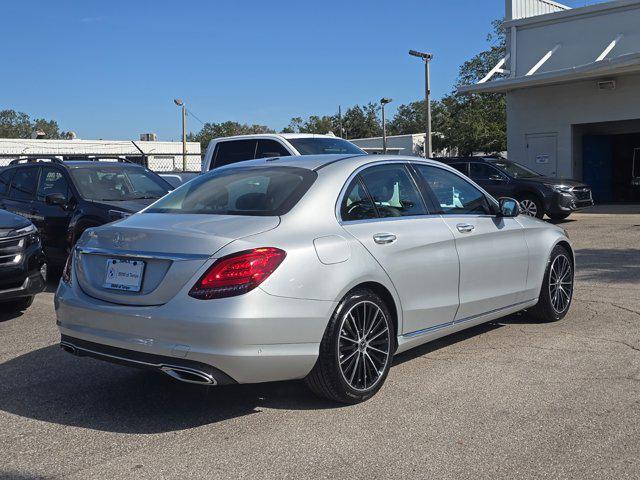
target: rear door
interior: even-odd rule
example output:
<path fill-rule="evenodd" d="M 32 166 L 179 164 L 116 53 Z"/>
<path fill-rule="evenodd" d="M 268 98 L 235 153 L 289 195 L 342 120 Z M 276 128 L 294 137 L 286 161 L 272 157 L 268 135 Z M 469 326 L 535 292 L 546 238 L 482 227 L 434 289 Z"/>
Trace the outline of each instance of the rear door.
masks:
<path fill-rule="evenodd" d="M 9 189 L 8 196 L 4 202 L 7 210 L 35 221 L 35 213 L 33 203 L 38 182 L 39 166 L 31 165 L 27 165 L 16 168 Z"/>
<path fill-rule="evenodd" d="M 341 200 L 341 222 L 343 227 L 367 249 L 387 273 L 394 285 L 402 303 L 403 317 L 403 328 L 399 334 L 412 335 L 452 324 L 458 305 L 459 264 L 453 235 L 441 217 L 430 212 L 425 204 L 412 175 L 404 161 L 366 167 L 352 181 Z"/>
<path fill-rule="evenodd" d="M 33 203 L 34 209 L 34 222 L 39 229 L 47 258 L 51 261 L 62 263 L 66 259 L 68 243 L 68 229 L 71 216 L 71 210 L 57 205 L 47 205 L 46 196 L 54 193 L 64 195 L 68 203 L 71 199 L 69 185 L 62 170 L 55 167 L 41 167 L 36 197 Z"/>
<path fill-rule="evenodd" d="M 460 261 L 460 281 L 459 288 L 460 306 L 456 316 L 456 321 L 470 320 L 482 314 L 512 306 L 527 300 L 524 295 L 528 265 L 528 249 L 525 241 L 524 230 L 515 218 L 497 217 L 485 194 L 460 175 L 448 170 L 431 165 L 415 163 L 415 167 L 424 181 L 423 185 L 439 207 L 439 212 L 455 238 L 455 242 Z"/>

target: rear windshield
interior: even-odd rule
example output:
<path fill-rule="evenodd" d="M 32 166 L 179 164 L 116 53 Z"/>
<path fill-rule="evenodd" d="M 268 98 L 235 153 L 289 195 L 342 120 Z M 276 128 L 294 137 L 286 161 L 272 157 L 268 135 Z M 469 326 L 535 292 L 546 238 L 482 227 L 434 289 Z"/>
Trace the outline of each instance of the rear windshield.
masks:
<path fill-rule="evenodd" d="M 197 178 L 179 188 L 145 210 L 145 213 L 206 214 L 264 216 L 278 216 L 286 213 L 301 199 L 318 175 L 313 171 L 295 167 L 239 167 L 214 170 Z"/>
<path fill-rule="evenodd" d="M 334 154 L 351 154 L 358 155 L 365 154 L 365 152 L 352 143 L 340 138 L 333 138 L 321 137 L 319 138 L 288 138 L 287 141 L 292 144 L 301 155 Z"/>

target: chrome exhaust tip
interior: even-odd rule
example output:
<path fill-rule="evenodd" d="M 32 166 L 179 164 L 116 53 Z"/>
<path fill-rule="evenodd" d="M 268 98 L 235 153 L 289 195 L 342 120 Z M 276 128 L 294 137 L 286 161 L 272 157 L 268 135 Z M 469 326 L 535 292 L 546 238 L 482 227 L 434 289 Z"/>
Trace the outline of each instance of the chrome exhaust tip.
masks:
<path fill-rule="evenodd" d="M 216 385 L 217 383 L 214 377 L 207 373 L 197 370 L 183 367 L 171 366 L 162 366 L 160 369 L 166 374 L 175 379 L 183 382 L 202 385 Z"/>
<path fill-rule="evenodd" d="M 75 346 L 69 343 L 64 342 L 60 342 L 60 347 L 66 352 L 74 355 L 78 355 L 78 352 Z"/>

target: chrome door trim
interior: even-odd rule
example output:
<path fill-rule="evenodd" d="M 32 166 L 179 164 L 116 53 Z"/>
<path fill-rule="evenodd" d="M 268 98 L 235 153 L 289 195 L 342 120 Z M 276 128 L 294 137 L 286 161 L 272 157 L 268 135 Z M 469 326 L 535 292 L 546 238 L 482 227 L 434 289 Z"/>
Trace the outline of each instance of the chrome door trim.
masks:
<path fill-rule="evenodd" d="M 391 233 L 378 233 L 373 235 L 374 243 L 382 245 L 394 243 L 397 239 L 396 235 L 395 235 Z"/>
<path fill-rule="evenodd" d="M 151 260 L 156 259 L 176 261 L 201 260 L 207 259 L 211 257 L 211 255 L 201 254 L 179 254 L 159 252 L 136 251 L 128 250 L 120 250 L 92 247 L 76 247 L 75 251 L 81 254 L 87 254 L 126 258 L 132 258 L 144 260 Z"/>

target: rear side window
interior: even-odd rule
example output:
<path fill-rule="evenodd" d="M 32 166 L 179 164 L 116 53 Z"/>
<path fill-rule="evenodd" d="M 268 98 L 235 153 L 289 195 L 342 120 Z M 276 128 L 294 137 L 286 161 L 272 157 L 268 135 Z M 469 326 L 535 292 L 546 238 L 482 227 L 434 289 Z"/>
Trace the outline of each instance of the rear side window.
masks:
<path fill-rule="evenodd" d="M 0 195 L 6 195 L 8 192 L 9 187 L 12 175 L 13 175 L 14 171 L 13 169 L 3 171 L 0 175 Z"/>
<path fill-rule="evenodd" d="M 467 181 L 454 173 L 446 170 L 428 165 L 419 164 L 415 164 L 415 168 L 423 178 L 434 195 L 441 209 L 443 214 L 482 214 L 489 215 L 493 213 L 491 209 L 488 201 L 483 193 Z"/>
<path fill-rule="evenodd" d="M 419 192 L 404 164 L 387 164 L 368 168 L 361 173 L 361 177 L 367 190 L 373 201 L 380 217 L 395 217 L 421 215 L 428 214 Z"/>
<path fill-rule="evenodd" d="M 254 159 L 255 157 L 257 142 L 254 138 L 249 140 L 239 140 L 219 142 L 216 146 L 214 154 L 214 160 L 210 166 L 210 169 L 215 168 L 242 161 Z"/>
<path fill-rule="evenodd" d="M 199 177 L 177 189 L 154 204 L 146 213 L 205 214 L 263 216 L 278 216 L 287 213 L 302 197 L 317 177 L 315 171 L 294 167 L 241 167 L 218 170 Z"/>
<path fill-rule="evenodd" d="M 450 166 L 455 169 L 468 176 L 468 163 L 454 163 L 450 165 Z"/>
<path fill-rule="evenodd" d="M 257 145 L 256 153 L 255 158 L 265 158 L 274 157 L 289 156 L 291 155 L 282 144 L 277 141 L 269 139 L 259 139 Z"/>
<path fill-rule="evenodd" d="M 37 195 L 38 200 L 44 201 L 47 195 L 54 194 L 62 194 L 65 198 L 69 199 L 68 184 L 62 172 L 56 169 L 48 167 L 44 167 L 41 172 L 38 186 Z"/>
<path fill-rule="evenodd" d="M 11 184 L 10 193 L 10 198 L 18 200 L 32 200 L 35 194 L 37 186 L 39 168 L 21 168 L 16 171 Z"/>
<path fill-rule="evenodd" d="M 487 164 L 481 163 L 470 163 L 470 177 L 475 180 L 494 180 L 496 179 L 507 178 L 492 166 Z"/>
<path fill-rule="evenodd" d="M 377 218 L 377 213 L 372 201 L 368 194 L 364 189 L 360 179 L 356 178 L 348 188 L 343 198 L 340 210 L 340 216 L 343 221 L 350 221 L 363 220 Z"/>

